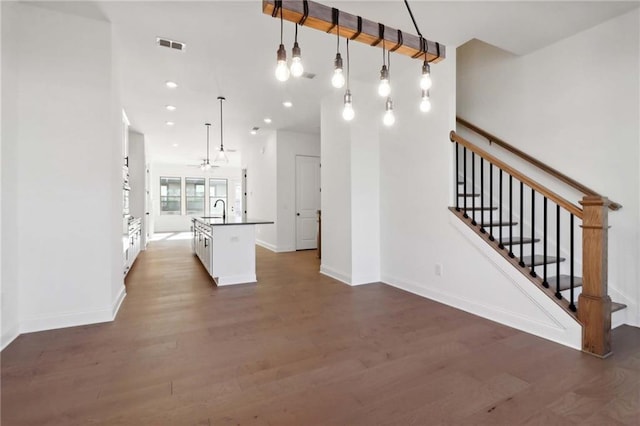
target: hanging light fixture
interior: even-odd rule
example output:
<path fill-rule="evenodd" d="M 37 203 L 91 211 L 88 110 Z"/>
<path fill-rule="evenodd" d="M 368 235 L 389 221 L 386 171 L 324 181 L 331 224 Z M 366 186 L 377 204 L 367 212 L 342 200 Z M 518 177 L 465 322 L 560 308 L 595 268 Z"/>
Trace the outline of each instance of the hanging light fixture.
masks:
<path fill-rule="evenodd" d="M 347 76 L 346 80 L 347 88 L 344 97 L 344 108 L 342 114 L 344 120 L 349 121 L 353 120 L 355 113 L 352 103 L 352 96 L 350 90 L 350 69 L 349 46 L 349 38 L 346 42 L 347 64 Z"/>
<path fill-rule="evenodd" d="M 423 112 L 427 112 L 431 110 L 431 103 L 429 95 L 429 90 L 422 90 L 422 98 L 420 104 L 420 110 Z"/>
<path fill-rule="evenodd" d="M 382 97 L 389 97 L 391 90 L 389 78 L 389 70 L 385 61 L 387 54 L 384 42 L 383 40 L 383 64 L 380 73 L 380 82 L 378 88 L 378 94 Z"/>
<path fill-rule="evenodd" d="M 395 116 L 393 110 L 393 103 L 390 97 L 388 97 L 385 103 L 385 112 L 383 117 L 383 121 L 384 125 L 388 126 L 392 126 L 395 122 Z"/>
<path fill-rule="evenodd" d="M 422 70 L 422 75 L 420 81 L 420 87 L 423 91 L 428 90 L 432 87 L 432 80 L 430 74 L 430 66 L 426 58 L 426 52 L 425 55 L 425 59 L 423 63 Z"/>
<path fill-rule="evenodd" d="M 277 54 L 277 65 L 275 71 L 275 75 L 278 80 L 283 82 L 288 80 L 290 73 L 289 69 L 287 65 L 286 51 L 283 42 L 283 22 L 282 9 L 280 9 L 280 22 L 281 42 L 278 49 Z"/>
<path fill-rule="evenodd" d="M 336 18 L 337 32 L 336 30 L 337 40 L 337 51 L 336 56 L 334 60 L 334 73 L 332 77 L 332 83 L 333 87 L 338 88 L 342 88 L 345 83 L 345 78 L 343 72 L 343 63 L 341 55 L 339 51 L 340 32 L 339 19 L 339 15 L 337 15 Z"/>
<path fill-rule="evenodd" d="M 224 150 L 223 141 L 223 108 L 222 104 L 226 99 L 220 96 L 217 98 L 220 102 L 220 131 L 221 135 L 220 142 L 220 149 L 213 163 L 217 165 L 227 164 L 229 163 L 229 159 Z"/>
<path fill-rule="evenodd" d="M 206 139 L 207 141 L 206 158 L 200 166 L 201 170 L 206 171 L 210 169 L 211 169 L 212 165 L 210 164 L 209 155 L 209 135 L 211 123 L 205 123 L 207 136 Z"/>
<path fill-rule="evenodd" d="M 294 45 L 292 49 L 292 61 L 290 70 L 293 77 L 300 77 L 304 73 L 304 69 L 303 65 L 301 61 L 301 50 L 298 43 L 297 39 L 298 31 L 298 25 L 296 22 L 295 27 L 295 36 Z"/>

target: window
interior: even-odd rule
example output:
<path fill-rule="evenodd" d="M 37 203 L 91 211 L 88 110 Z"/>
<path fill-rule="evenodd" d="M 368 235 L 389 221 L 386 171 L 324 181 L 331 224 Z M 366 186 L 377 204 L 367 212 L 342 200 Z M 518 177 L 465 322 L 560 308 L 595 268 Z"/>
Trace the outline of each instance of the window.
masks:
<path fill-rule="evenodd" d="M 205 212 L 205 178 L 185 178 L 186 209 L 186 215 L 197 215 L 204 216 Z"/>
<path fill-rule="evenodd" d="M 222 216 L 223 210 L 223 203 L 218 203 L 217 207 L 214 207 L 216 201 L 220 200 L 224 201 L 225 209 L 227 205 L 227 179 L 219 179 L 209 178 L 209 211 L 210 216 Z"/>
<path fill-rule="evenodd" d="M 181 177 L 160 177 L 160 215 L 181 215 Z"/>

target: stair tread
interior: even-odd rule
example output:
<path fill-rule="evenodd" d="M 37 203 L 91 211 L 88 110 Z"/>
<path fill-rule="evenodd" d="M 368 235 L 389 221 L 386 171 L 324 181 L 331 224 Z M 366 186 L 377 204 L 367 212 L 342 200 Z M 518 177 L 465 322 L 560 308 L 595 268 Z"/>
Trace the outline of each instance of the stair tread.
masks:
<path fill-rule="evenodd" d="M 487 223 L 489 222 L 485 223 L 481 223 L 480 226 L 483 227 L 490 227 L 507 226 L 511 226 L 519 224 L 516 222 L 495 222 Z"/>
<path fill-rule="evenodd" d="M 467 211 L 483 211 L 498 210 L 498 207 L 468 207 L 465 209 L 464 207 L 460 207 L 459 206 L 460 210 Z"/>
<path fill-rule="evenodd" d="M 533 239 L 530 237 L 524 237 L 522 243 L 525 244 L 529 244 L 534 242 L 538 242 L 541 240 L 538 238 Z M 520 237 L 514 237 L 513 236 L 512 241 L 513 245 L 520 244 Z M 502 245 L 510 245 L 510 243 L 508 238 L 501 240 Z"/>
<path fill-rule="evenodd" d="M 570 289 L 571 275 L 564 275 L 560 274 L 560 290 L 562 291 Z M 550 288 L 556 290 L 556 285 L 558 278 L 557 276 L 554 276 L 546 278 Z M 582 277 L 574 277 L 574 287 L 582 287 Z"/>
<path fill-rule="evenodd" d="M 534 256 L 524 256 L 522 259 L 526 266 L 530 267 L 531 266 L 540 266 L 544 264 L 544 255 L 536 255 Z M 556 263 L 558 262 L 558 258 L 551 256 L 547 256 L 547 264 Z M 560 257 L 559 261 L 562 262 L 566 259 L 564 258 Z"/>
<path fill-rule="evenodd" d="M 621 303 L 615 302 L 612 301 L 611 308 L 612 313 L 626 308 L 628 306 L 626 305 Z"/>

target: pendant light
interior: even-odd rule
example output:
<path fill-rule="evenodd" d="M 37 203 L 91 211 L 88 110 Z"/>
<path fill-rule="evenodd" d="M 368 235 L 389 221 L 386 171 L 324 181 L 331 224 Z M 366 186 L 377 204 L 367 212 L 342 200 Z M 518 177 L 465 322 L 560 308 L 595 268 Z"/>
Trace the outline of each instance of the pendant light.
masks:
<path fill-rule="evenodd" d="M 420 104 L 420 110 L 423 112 L 427 112 L 431 110 L 431 104 L 429 94 L 429 90 L 422 90 L 422 98 Z"/>
<path fill-rule="evenodd" d="M 350 90 L 350 69 L 349 46 L 349 38 L 346 42 L 347 64 L 347 76 L 346 80 L 347 88 L 344 97 L 344 108 L 342 114 L 344 121 L 350 121 L 354 119 L 355 113 L 352 103 L 352 96 Z"/>
<path fill-rule="evenodd" d="M 336 56 L 334 60 L 334 73 L 331 80 L 333 87 L 338 88 L 342 88 L 345 83 L 345 78 L 343 72 L 343 63 L 341 55 L 339 51 L 340 32 L 339 19 L 339 14 L 336 18 L 337 32 L 336 30 L 337 40 L 337 51 Z"/>
<path fill-rule="evenodd" d="M 210 169 L 211 169 L 212 165 L 210 164 L 209 155 L 210 150 L 209 149 L 209 136 L 211 123 L 205 123 L 207 136 L 206 139 L 207 141 L 206 158 L 200 166 L 201 170 L 206 171 Z"/>
<path fill-rule="evenodd" d="M 383 64 L 380 73 L 380 82 L 378 88 L 378 94 L 382 97 L 389 97 L 391 90 L 389 78 L 389 70 L 385 62 L 385 58 L 387 57 L 384 41 L 383 42 Z"/>
<path fill-rule="evenodd" d="M 294 45 L 292 49 L 292 61 L 290 69 L 292 76 L 297 78 L 302 76 L 304 72 L 304 68 L 301 59 L 301 50 L 298 43 L 297 39 L 298 31 L 298 25 L 296 22 L 295 27 L 295 36 Z"/>
<path fill-rule="evenodd" d="M 229 159 L 224 150 L 223 141 L 223 108 L 222 104 L 226 99 L 220 96 L 217 98 L 220 102 L 220 131 L 221 135 L 220 142 L 220 149 L 214 161 L 214 164 L 219 165 L 224 165 L 229 163 Z"/>
<path fill-rule="evenodd" d="M 385 103 L 385 112 L 383 117 L 383 121 L 384 125 L 388 126 L 392 126 L 395 122 L 395 116 L 393 110 L 393 103 L 390 97 L 388 97 Z"/>
<path fill-rule="evenodd" d="M 277 54 L 277 65 L 275 71 L 275 75 L 278 80 L 283 82 L 288 80 L 290 73 L 289 69 L 287 65 L 286 51 L 283 42 L 283 24 L 282 7 L 280 10 L 280 22 L 281 42 L 278 49 Z"/>
<path fill-rule="evenodd" d="M 430 74 L 430 66 L 426 58 L 426 53 L 425 55 L 425 59 L 423 63 L 422 70 L 422 75 L 420 81 L 420 87 L 423 91 L 426 90 L 430 89 L 432 86 L 432 82 Z"/>

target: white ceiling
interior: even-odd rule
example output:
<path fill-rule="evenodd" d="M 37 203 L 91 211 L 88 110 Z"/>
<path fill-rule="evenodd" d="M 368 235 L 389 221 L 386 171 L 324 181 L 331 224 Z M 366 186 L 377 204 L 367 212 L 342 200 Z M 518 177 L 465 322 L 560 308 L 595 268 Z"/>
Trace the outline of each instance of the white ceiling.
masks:
<path fill-rule="evenodd" d="M 197 2 L 178 1 L 166 2 L 36 2 L 40 6 L 112 22 L 115 50 L 123 103 L 134 128 L 146 135 L 151 162 L 198 164 L 205 153 L 206 131 L 203 123 L 212 121 L 211 146 L 219 144 L 220 120 L 217 96 L 225 96 L 224 114 L 225 148 L 242 150 L 243 146 L 265 137 L 269 130 L 280 129 L 308 132 L 320 132 L 320 99 L 327 93 L 343 94 L 329 84 L 335 52 L 336 37 L 306 28 L 298 30 L 305 70 L 317 74 L 315 80 L 291 79 L 285 83 L 276 82 L 273 72 L 279 40 L 279 21 L 263 14 L 260 0 L 236 1 Z M 410 3 L 421 30 L 427 38 L 444 43 L 450 50 L 474 37 L 517 54 L 529 53 L 637 7 L 639 2 L 492 2 L 414 1 Z M 412 24 L 402 0 L 390 1 L 327 1 L 323 3 L 415 34 Z M 374 82 L 378 74 L 380 51 L 354 42 L 351 53 L 352 78 Z M 186 52 L 157 47 L 156 36 L 186 42 Z M 285 22 L 285 44 L 289 56 L 293 40 L 293 24 Z M 166 89 L 164 82 L 171 79 L 180 85 L 176 90 Z M 252 137 L 248 131 L 256 125 L 263 131 Z M 289 110 L 282 106 L 283 100 L 291 100 L 295 106 Z M 178 109 L 171 113 L 164 108 L 169 103 Z M 267 116 L 274 120 L 269 126 L 262 121 Z M 177 123 L 172 128 L 163 124 L 169 120 Z M 402 60 L 399 66 L 410 66 L 410 61 Z M 415 63 L 417 74 L 421 64 Z M 239 164 L 238 153 L 234 163 Z"/>

